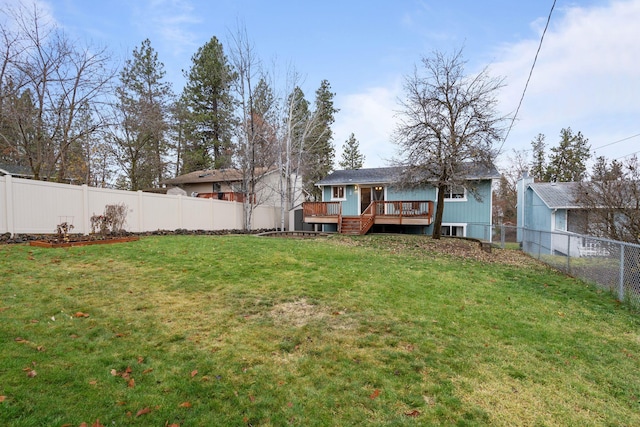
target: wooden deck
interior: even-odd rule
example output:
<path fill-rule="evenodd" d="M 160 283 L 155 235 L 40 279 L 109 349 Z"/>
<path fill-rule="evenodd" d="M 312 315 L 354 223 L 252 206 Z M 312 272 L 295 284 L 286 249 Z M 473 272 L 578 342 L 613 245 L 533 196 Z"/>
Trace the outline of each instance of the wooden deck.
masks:
<path fill-rule="evenodd" d="M 338 232 L 346 234 L 366 234 L 375 224 L 394 225 L 429 225 L 433 222 L 434 205 L 433 201 L 373 201 L 361 215 L 347 216 L 342 214 L 341 202 L 304 202 L 303 207 L 304 223 L 315 224 L 338 224 Z"/>

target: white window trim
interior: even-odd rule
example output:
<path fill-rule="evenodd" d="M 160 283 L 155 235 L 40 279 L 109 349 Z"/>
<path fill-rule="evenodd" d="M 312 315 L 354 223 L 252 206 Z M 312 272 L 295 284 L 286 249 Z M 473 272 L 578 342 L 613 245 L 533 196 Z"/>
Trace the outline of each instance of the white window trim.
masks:
<path fill-rule="evenodd" d="M 443 202 L 464 202 L 468 201 L 468 192 L 466 188 L 466 187 L 460 185 L 463 189 L 464 190 L 464 194 L 463 198 L 449 198 L 445 197 Z M 436 189 L 436 198 L 438 194 L 438 189 Z M 447 187 L 451 187 L 453 186 L 449 186 Z"/>
<path fill-rule="evenodd" d="M 450 227 L 462 227 L 463 231 L 463 233 L 462 237 L 466 237 L 467 235 L 466 231 L 467 229 L 467 223 L 443 223 L 442 222 L 441 227 L 449 226 Z"/>
<path fill-rule="evenodd" d="M 334 185 L 336 186 L 331 186 L 331 192 L 330 190 L 331 199 L 329 200 L 334 201 L 345 201 L 346 199 L 346 193 L 347 189 L 345 185 Z M 334 188 L 336 188 L 337 187 L 342 187 L 343 189 L 343 197 L 341 198 L 334 198 Z"/>

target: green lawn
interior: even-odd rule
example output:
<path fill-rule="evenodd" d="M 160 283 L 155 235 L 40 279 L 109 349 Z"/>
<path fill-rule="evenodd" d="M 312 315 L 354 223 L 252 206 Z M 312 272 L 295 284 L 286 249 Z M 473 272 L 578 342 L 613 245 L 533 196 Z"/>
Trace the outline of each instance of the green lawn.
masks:
<path fill-rule="evenodd" d="M 472 242 L 444 240 L 437 242 L 421 236 L 373 236 L 303 240 L 232 236 L 147 237 L 132 243 L 64 249 L 35 248 L 22 245 L 0 246 L 0 426 L 79 426 L 83 423 L 110 426 L 233 426 L 422 425 L 623 426 L 640 425 L 640 315 L 617 303 L 613 297 L 535 263 L 515 251 L 497 250 L 485 255 Z"/>

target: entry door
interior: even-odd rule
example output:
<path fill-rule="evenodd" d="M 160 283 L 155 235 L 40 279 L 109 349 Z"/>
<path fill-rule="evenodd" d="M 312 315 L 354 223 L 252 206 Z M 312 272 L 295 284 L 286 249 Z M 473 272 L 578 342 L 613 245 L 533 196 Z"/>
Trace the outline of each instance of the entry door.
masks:
<path fill-rule="evenodd" d="M 371 202 L 371 188 L 369 187 L 360 187 L 361 214 L 362 213 L 364 212 Z"/>

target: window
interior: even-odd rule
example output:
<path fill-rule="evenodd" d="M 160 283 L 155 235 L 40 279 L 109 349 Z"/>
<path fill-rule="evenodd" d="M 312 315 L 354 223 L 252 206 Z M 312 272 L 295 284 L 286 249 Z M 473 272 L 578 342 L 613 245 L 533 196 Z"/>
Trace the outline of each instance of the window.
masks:
<path fill-rule="evenodd" d="M 372 197 L 373 201 L 383 201 L 384 199 L 384 188 L 381 186 L 376 186 L 373 188 Z"/>
<path fill-rule="evenodd" d="M 466 233 L 465 232 L 465 224 L 443 224 L 441 228 L 441 236 L 451 236 L 464 237 Z"/>
<path fill-rule="evenodd" d="M 466 200 L 466 189 L 462 186 L 448 186 L 447 188 L 444 196 L 445 200 Z"/>
<path fill-rule="evenodd" d="M 333 187 L 332 188 L 332 200 L 341 199 L 345 199 L 345 187 L 343 186 L 335 186 Z"/>

